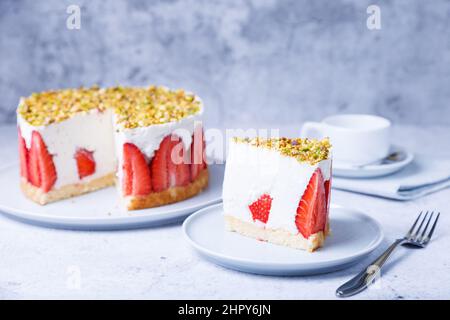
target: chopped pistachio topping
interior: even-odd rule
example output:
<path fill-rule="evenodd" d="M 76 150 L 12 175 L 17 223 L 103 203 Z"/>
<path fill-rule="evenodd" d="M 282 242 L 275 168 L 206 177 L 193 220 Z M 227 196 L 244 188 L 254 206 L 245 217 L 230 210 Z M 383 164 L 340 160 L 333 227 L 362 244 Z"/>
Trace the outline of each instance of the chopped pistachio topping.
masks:
<path fill-rule="evenodd" d="M 97 86 L 90 88 L 69 89 L 59 90 L 55 90 L 38 93 L 34 93 L 30 96 L 22 100 L 18 108 L 19 114 L 28 122 L 34 126 L 41 126 L 63 121 L 71 117 L 73 114 L 87 112 L 95 108 L 102 110 L 106 109 L 102 103 L 101 91 Z"/>
<path fill-rule="evenodd" d="M 117 118 L 117 122 L 122 124 L 126 128 L 133 128 L 176 121 L 180 120 L 190 115 L 194 115 L 200 111 L 200 101 L 192 94 L 185 93 L 184 90 L 172 90 L 162 87 L 151 86 L 145 89 L 139 88 L 125 88 L 117 87 L 106 90 L 108 99 L 107 103 L 114 108 Z"/>
<path fill-rule="evenodd" d="M 323 160 L 328 159 L 330 152 L 331 145 L 329 139 L 327 138 L 320 140 L 304 138 L 297 138 L 293 139 L 287 138 L 274 138 L 270 139 L 256 138 L 242 138 L 234 137 L 234 141 L 238 143 L 245 143 L 253 146 L 262 147 L 279 151 L 283 155 L 295 158 L 300 162 L 308 162 L 313 165 Z"/>
<path fill-rule="evenodd" d="M 159 124 L 176 121 L 199 112 L 201 107 L 200 102 L 193 94 L 186 93 L 182 90 L 170 90 L 163 87 L 151 86 L 147 88 L 134 88 L 116 87 L 104 89 L 95 86 L 90 88 L 56 90 L 38 93 L 34 93 L 30 96 L 22 100 L 18 108 L 18 113 L 33 126 L 43 126 L 63 121 L 79 113 L 85 113 L 95 109 L 102 111 L 112 107 L 117 116 L 117 122 L 122 124 L 126 128 L 144 127 L 154 124 Z"/>

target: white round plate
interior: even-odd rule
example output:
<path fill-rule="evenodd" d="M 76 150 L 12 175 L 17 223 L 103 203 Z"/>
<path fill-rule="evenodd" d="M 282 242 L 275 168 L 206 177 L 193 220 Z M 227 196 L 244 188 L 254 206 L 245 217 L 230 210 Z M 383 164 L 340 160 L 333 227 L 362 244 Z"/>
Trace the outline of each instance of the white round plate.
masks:
<path fill-rule="evenodd" d="M 26 222 L 45 226 L 68 229 L 99 230 L 110 230 L 136 228 L 160 225 L 179 221 L 191 213 L 201 208 L 221 201 L 221 197 L 224 169 L 222 165 L 209 165 L 210 175 L 209 186 L 200 194 L 192 198 L 172 204 L 154 208 L 131 211 L 126 211 L 120 203 L 116 188 L 112 187 L 77 197 L 41 206 L 27 199 L 20 190 L 18 174 L 19 168 L 15 165 L 0 170 L 0 211 Z"/>
<path fill-rule="evenodd" d="M 413 160 L 414 156 L 411 152 L 409 152 L 398 146 L 393 146 L 389 152 L 399 152 L 402 154 L 402 158 L 397 161 L 389 163 L 368 165 L 362 167 L 354 166 L 338 162 L 333 160 L 333 175 L 338 177 L 355 178 L 363 178 L 376 177 L 388 175 L 394 173 L 407 166 Z"/>
<path fill-rule="evenodd" d="M 202 209 L 190 216 L 183 224 L 183 231 L 187 240 L 200 255 L 212 262 L 228 268 L 244 272 L 268 275 L 306 275 L 330 272 L 345 268 L 365 257 L 379 245 L 383 238 L 383 233 L 379 224 L 373 219 L 358 211 L 332 205 L 330 215 L 331 234 L 326 240 L 324 247 L 319 249 L 312 253 L 256 240 L 225 230 L 222 204 L 217 204 Z"/>

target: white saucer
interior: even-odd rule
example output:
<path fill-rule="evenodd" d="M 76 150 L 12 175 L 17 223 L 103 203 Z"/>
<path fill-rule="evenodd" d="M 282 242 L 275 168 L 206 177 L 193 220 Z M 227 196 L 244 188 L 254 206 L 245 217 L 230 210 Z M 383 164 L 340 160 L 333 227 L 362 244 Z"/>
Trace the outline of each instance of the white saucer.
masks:
<path fill-rule="evenodd" d="M 221 197 L 224 169 L 223 165 L 209 165 L 210 175 L 209 185 L 206 190 L 194 197 L 177 203 L 154 208 L 132 211 L 126 211 L 120 204 L 116 188 L 112 187 L 81 196 L 53 203 L 43 206 L 34 203 L 23 196 L 19 186 L 19 167 L 15 165 L 0 170 L 0 211 L 24 221 L 40 225 L 68 229 L 101 230 L 126 229 L 153 226 L 175 222 L 184 218 L 191 213 L 201 208 L 221 201 Z"/>
<path fill-rule="evenodd" d="M 392 146 L 390 153 L 395 152 L 399 152 L 403 156 L 399 160 L 394 162 L 377 164 L 362 166 L 363 167 L 354 166 L 343 163 L 337 161 L 333 161 L 333 175 L 338 177 L 355 178 L 363 178 L 376 177 L 388 175 L 394 173 L 407 166 L 413 160 L 414 156 L 411 152 L 409 152 L 398 146 Z"/>
<path fill-rule="evenodd" d="M 331 234 L 326 240 L 325 246 L 312 253 L 285 247 L 249 238 L 233 232 L 226 231 L 224 225 L 222 204 L 216 204 L 200 210 L 186 219 L 183 225 L 183 231 L 187 240 L 200 255 L 212 262 L 222 266 L 244 272 L 269 275 L 306 275 L 330 272 L 345 268 L 365 257 L 379 245 L 383 238 L 383 233 L 377 221 L 358 211 L 332 205 L 330 214 L 331 220 Z"/>

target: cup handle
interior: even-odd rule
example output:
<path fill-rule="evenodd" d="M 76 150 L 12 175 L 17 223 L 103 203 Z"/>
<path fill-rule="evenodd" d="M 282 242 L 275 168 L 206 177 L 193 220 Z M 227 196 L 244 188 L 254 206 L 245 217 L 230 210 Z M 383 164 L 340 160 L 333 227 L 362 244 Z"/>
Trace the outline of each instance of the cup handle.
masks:
<path fill-rule="evenodd" d="M 301 133 L 301 137 L 303 137 L 321 139 L 325 136 L 323 124 L 318 122 L 305 122 L 302 127 Z"/>

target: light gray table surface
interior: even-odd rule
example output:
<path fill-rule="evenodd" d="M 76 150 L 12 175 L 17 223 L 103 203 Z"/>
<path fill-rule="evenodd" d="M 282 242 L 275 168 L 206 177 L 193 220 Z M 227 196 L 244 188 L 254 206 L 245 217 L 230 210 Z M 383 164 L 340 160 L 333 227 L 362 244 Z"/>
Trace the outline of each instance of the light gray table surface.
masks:
<path fill-rule="evenodd" d="M 449 212 L 450 188 L 414 201 L 400 202 L 333 190 L 333 202 L 361 210 L 381 222 L 386 238 L 381 246 L 368 258 L 348 269 L 328 274 L 304 277 L 271 277 L 247 274 L 225 269 L 205 261 L 194 253 L 183 239 L 180 224 L 148 229 L 107 232 L 93 232 L 67 231 L 38 227 L 19 222 L 0 214 L 0 299 L 42 298 L 47 299 L 61 298 L 164 299 L 335 299 L 335 289 L 358 271 L 397 237 L 402 235 L 421 209 L 441 210 L 441 220 L 431 244 L 424 250 L 411 250 L 400 248 L 389 262 L 379 285 L 358 295 L 353 299 L 450 299 L 450 225 Z M 437 156 L 450 157 L 450 129 L 443 127 L 418 128 L 411 126 L 393 127 L 393 141 L 413 151 Z M 15 126 L 0 127 L 0 166 L 17 160 Z"/>

